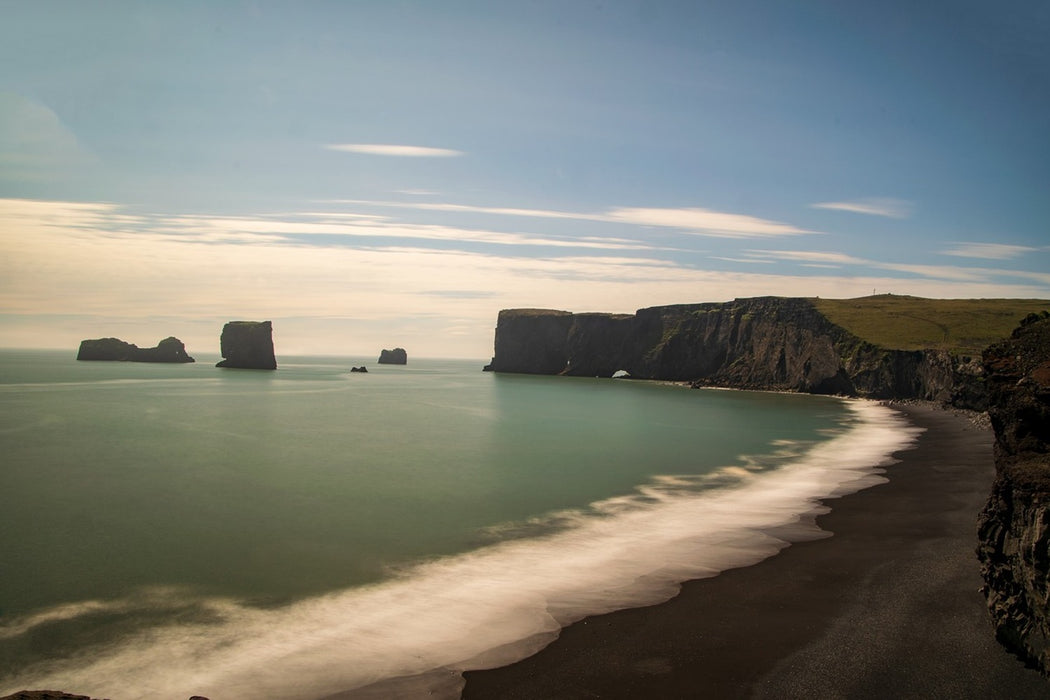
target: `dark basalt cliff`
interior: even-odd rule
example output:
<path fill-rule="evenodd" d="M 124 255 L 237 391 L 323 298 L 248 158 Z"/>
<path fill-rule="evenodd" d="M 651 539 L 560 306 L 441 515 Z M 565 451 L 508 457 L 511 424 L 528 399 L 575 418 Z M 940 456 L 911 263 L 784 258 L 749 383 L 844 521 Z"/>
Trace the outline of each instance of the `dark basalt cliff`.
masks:
<path fill-rule="evenodd" d="M 989 398 L 989 414 L 995 434 L 996 476 L 989 501 L 978 519 L 978 554 L 986 584 L 983 589 L 999 641 L 1023 660 L 1050 676 L 1050 319 L 1045 312 L 1040 316 L 1030 315 L 1010 340 L 992 346 L 984 352 Z"/>
<path fill-rule="evenodd" d="M 221 354 L 225 359 L 217 363 L 217 367 L 273 370 L 277 368 L 272 337 L 272 323 L 268 321 L 231 321 L 225 324 L 220 338 Z"/>
<path fill-rule="evenodd" d="M 397 364 L 402 365 L 407 364 L 407 352 L 402 348 L 395 348 L 392 350 L 383 349 L 378 359 L 378 364 Z"/>
<path fill-rule="evenodd" d="M 133 344 L 114 338 L 86 339 L 81 342 L 76 360 L 91 361 L 123 361 L 169 363 L 191 363 L 196 360 L 187 354 L 183 342 L 174 337 L 168 337 L 152 348 L 140 348 Z"/>
<path fill-rule="evenodd" d="M 887 350 L 864 341 L 828 320 L 807 298 L 759 297 L 728 302 L 664 306 L 639 310 L 633 315 L 598 314 L 532 309 L 501 310 L 495 333 L 495 356 L 486 371 L 608 377 L 622 369 L 635 378 L 694 382 L 698 386 L 709 385 L 894 399 L 915 398 L 939 401 L 984 410 L 984 397 L 978 362 L 954 358 L 949 352 L 937 350 Z"/>

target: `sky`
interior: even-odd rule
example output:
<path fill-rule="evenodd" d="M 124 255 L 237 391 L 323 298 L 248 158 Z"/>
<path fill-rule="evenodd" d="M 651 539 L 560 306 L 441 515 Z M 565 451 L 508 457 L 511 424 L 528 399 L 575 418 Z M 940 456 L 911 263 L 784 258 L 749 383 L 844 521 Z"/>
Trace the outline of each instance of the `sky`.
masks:
<path fill-rule="evenodd" d="M 369 356 L 397 345 L 417 357 L 490 358 L 498 310 L 521 307 L 626 313 L 650 306 L 768 295 L 849 298 L 881 293 L 953 298 L 993 297 L 1050 298 L 1050 2 L 639 1 L 588 1 L 70 2 L 0 0 L 0 347 L 76 348 L 83 338 L 115 336 L 145 347 L 174 334 L 191 354 L 216 355 L 222 325 L 229 320 L 273 320 L 276 353 Z"/>

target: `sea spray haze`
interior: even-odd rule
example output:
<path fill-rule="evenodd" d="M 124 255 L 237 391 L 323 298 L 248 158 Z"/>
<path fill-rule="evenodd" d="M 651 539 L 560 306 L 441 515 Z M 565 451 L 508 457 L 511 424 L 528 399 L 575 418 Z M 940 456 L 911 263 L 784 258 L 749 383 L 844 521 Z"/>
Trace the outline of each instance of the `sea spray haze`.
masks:
<path fill-rule="evenodd" d="M 348 372 L 368 358 L 286 358 L 276 373 L 222 372 L 205 362 L 179 366 L 76 363 L 64 353 L 3 352 L 0 393 L 4 466 L 0 474 L 0 694 L 28 687 L 59 687 L 100 696 L 143 698 L 188 696 L 310 698 L 399 676 L 501 663 L 536 649 L 579 616 L 667 599 L 680 581 L 759 561 L 795 539 L 820 535 L 810 524 L 820 499 L 880 482 L 876 467 L 915 437 L 888 407 L 824 397 L 688 389 L 651 382 L 483 374 L 477 362 L 415 360 L 408 366 L 374 366 L 367 375 Z"/>

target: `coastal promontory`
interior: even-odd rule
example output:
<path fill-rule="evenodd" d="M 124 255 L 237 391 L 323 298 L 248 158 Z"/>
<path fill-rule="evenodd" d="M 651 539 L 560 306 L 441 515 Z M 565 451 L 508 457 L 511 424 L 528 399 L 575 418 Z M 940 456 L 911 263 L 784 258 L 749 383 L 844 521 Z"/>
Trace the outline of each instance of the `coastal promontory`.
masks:
<path fill-rule="evenodd" d="M 217 363 L 216 367 L 247 369 L 256 369 L 273 370 L 277 368 L 272 337 L 272 321 L 229 321 L 223 328 L 220 339 L 221 354 L 225 359 Z"/>
<path fill-rule="evenodd" d="M 395 348 L 392 350 L 383 349 L 378 359 L 378 364 L 392 364 L 403 365 L 407 364 L 407 352 L 402 348 Z"/>
<path fill-rule="evenodd" d="M 979 542 L 977 552 L 985 582 L 984 591 L 998 641 L 1027 663 L 1050 676 L 1050 316 L 1046 312 L 1028 317 L 1009 340 L 989 347 L 983 355 L 989 394 L 989 415 L 995 434 L 996 476 L 989 499 L 978 520 Z"/>
<path fill-rule="evenodd" d="M 136 345 L 116 338 L 85 339 L 81 342 L 76 360 L 87 361 L 118 361 L 172 363 L 194 363 L 194 358 L 188 355 L 182 342 L 178 338 L 172 337 L 164 338 L 153 348 L 140 348 Z"/>
<path fill-rule="evenodd" d="M 980 354 L 985 347 L 1004 338 L 1030 312 L 1048 307 L 1044 300 L 945 300 L 889 295 L 842 300 L 782 297 L 754 297 L 725 302 L 668 305 L 641 309 L 632 314 L 588 313 L 526 308 L 501 310 L 496 324 L 493 360 L 485 369 L 498 372 L 607 377 L 623 372 L 634 378 L 689 382 L 695 385 L 856 396 L 878 399 L 924 399 L 976 410 L 987 408 Z"/>

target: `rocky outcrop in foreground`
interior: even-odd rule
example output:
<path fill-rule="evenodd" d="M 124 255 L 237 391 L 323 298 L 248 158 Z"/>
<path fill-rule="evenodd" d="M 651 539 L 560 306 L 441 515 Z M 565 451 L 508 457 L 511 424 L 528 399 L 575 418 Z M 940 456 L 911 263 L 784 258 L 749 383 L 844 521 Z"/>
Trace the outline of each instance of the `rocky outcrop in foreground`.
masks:
<path fill-rule="evenodd" d="M 103 700 L 84 695 L 79 695 L 67 693 L 59 691 L 41 690 L 24 690 L 11 695 L 3 696 L 0 700 Z M 192 696 L 188 700 L 209 700 L 202 696 Z"/>
<path fill-rule="evenodd" d="M 693 382 L 697 386 L 716 386 L 858 396 L 882 399 L 926 399 L 983 411 L 984 393 L 980 380 L 981 366 L 975 358 L 955 357 L 945 350 L 889 350 L 870 344 L 828 320 L 808 298 L 760 297 L 729 302 L 665 306 L 642 309 L 633 314 L 573 313 L 558 310 L 514 309 L 500 311 L 495 336 L 495 356 L 486 371 L 610 377 L 621 369 L 634 378 Z"/>
<path fill-rule="evenodd" d="M 1009 340 L 986 349 L 983 357 L 989 393 L 989 414 L 995 434 L 996 476 L 989 501 L 978 519 L 978 555 L 986 585 L 983 589 L 999 641 L 1024 661 L 1050 676 L 1050 319 L 1045 312 L 1040 316 L 1030 315 Z"/>
<path fill-rule="evenodd" d="M 173 363 L 193 363 L 195 359 L 187 354 L 183 342 L 174 337 L 169 337 L 160 341 L 155 348 L 140 348 L 133 344 L 114 338 L 86 339 L 81 342 L 76 360 L 89 361 L 119 361 Z"/>
<path fill-rule="evenodd" d="M 378 359 L 378 364 L 397 364 L 402 365 L 407 364 L 407 352 L 402 348 L 395 348 L 392 350 L 383 349 Z"/>
<path fill-rule="evenodd" d="M 272 337 L 272 323 L 268 321 L 229 321 L 223 328 L 220 340 L 221 354 L 225 359 L 217 363 L 216 367 L 273 370 L 277 368 Z"/>

